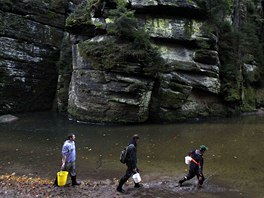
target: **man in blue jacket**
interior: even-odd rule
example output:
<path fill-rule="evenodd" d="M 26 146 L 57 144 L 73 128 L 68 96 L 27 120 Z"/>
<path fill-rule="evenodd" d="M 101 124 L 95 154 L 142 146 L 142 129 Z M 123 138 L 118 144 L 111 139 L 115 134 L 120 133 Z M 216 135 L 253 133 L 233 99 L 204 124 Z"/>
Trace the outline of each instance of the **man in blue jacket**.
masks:
<path fill-rule="evenodd" d="M 125 182 L 134 174 L 138 172 L 137 163 L 137 143 L 139 139 L 139 137 L 136 133 L 132 138 L 128 145 L 128 147 L 126 157 L 126 163 L 127 167 L 126 174 L 120 179 L 119 184 L 117 188 L 117 191 L 122 193 L 126 192 L 125 191 L 122 187 Z M 138 188 L 142 186 L 138 183 L 135 183 L 135 186 L 133 187 Z"/>
<path fill-rule="evenodd" d="M 179 181 L 179 185 L 182 186 L 183 182 L 184 182 L 191 179 L 196 176 L 197 176 L 198 182 L 198 186 L 201 187 L 203 183 L 205 178 L 204 179 L 203 170 L 203 162 L 204 164 L 203 156 L 204 152 L 208 150 L 208 149 L 205 145 L 201 145 L 199 149 L 193 150 L 193 151 L 189 153 L 189 155 L 192 159 L 190 163 L 189 171 L 187 175 Z"/>
<path fill-rule="evenodd" d="M 61 170 L 66 171 L 68 171 L 71 177 L 72 182 L 72 186 L 79 185 L 81 183 L 76 180 L 76 170 L 75 166 L 76 156 L 75 139 L 75 135 L 72 133 L 68 135 L 68 139 L 64 142 L 62 149 L 62 161 Z M 56 185 L 57 187 L 57 177 L 53 185 Z"/>

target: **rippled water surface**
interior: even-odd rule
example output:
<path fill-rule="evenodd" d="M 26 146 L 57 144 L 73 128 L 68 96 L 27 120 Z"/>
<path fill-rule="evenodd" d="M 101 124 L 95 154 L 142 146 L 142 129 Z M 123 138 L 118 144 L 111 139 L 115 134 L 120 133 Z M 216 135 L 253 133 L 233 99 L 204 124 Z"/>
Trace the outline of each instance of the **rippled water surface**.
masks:
<path fill-rule="evenodd" d="M 197 148 L 200 144 L 204 144 L 210 148 L 205 154 L 205 160 L 204 171 L 209 183 L 211 179 L 244 192 L 253 193 L 260 196 L 264 196 L 264 160 L 263 156 L 264 124 L 264 117 L 260 116 L 250 116 L 192 123 L 170 124 L 153 124 L 117 126 L 95 125 L 76 123 L 68 120 L 64 117 L 51 112 L 36 113 L 16 115 L 21 119 L 10 124 L 0 124 L 0 132 L 1 136 L 0 143 L 0 168 L 1 174 L 16 172 L 17 174 L 36 175 L 50 178 L 54 177 L 60 166 L 61 160 L 61 148 L 64 140 L 69 132 L 74 132 L 76 135 L 77 157 L 77 167 L 78 177 L 82 179 L 86 179 L 90 177 L 99 179 L 110 178 L 120 178 L 123 174 L 125 169 L 124 165 L 119 162 L 119 154 L 121 149 L 126 145 L 130 138 L 134 133 L 138 133 L 140 137 L 138 148 L 138 165 L 142 172 L 143 177 L 151 179 L 152 176 L 156 178 L 167 176 L 175 178 L 175 182 L 186 173 L 188 166 L 184 164 L 184 157 L 188 151 Z"/>

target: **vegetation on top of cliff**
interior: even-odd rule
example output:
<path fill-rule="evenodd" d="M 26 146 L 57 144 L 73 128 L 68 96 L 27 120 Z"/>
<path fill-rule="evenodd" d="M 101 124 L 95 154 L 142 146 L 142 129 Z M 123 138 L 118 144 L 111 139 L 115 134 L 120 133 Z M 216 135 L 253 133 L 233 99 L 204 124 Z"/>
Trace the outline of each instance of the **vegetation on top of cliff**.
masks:
<path fill-rule="evenodd" d="M 78 5 L 74 12 L 69 15 L 66 20 L 66 28 L 72 28 L 78 26 L 76 27 L 83 25 L 91 25 L 91 18 L 90 16 L 88 7 L 82 4 L 81 4 L 79 5 Z"/>
<path fill-rule="evenodd" d="M 114 22 L 108 24 L 107 30 L 108 34 L 115 35 L 119 37 L 126 38 L 135 38 L 139 27 L 138 26 L 137 20 L 134 16 L 134 11 L 129 11 L 126 7 L 120 6 L 118 6 L 117 9 L 111 10 L 109 14 L 109 19 Z"/>
<path fill-rule="evenodd" d="M 141 67 L 147 68 L 148 71 L 155 71 L 159 61 L 160 61 L 160 55 L 155 47 L 151 44 L 149 35 L 145 30 L 140 28 L 136 19 L 133 11 L 128 10 L 125 6 L 124 1 L 117 1 L 117 8 L 110 10 L 108 14 L 108 18 L 111 23 L 108 23 L 106 28 L 107 32 L 108 38 L 100 42 L 88 40 L 80 43 L 79 46 L 81 55 L 91 61 L 94 68 L 102 70 L 107 70 L 117 68 L 123 68 L 127 67 L 128 63 L 135 63 L 140 64 Z"/>
<path fill-rule="evenodd" d="M 74 11 L 67 17 L 66 22 L 66 28 L 71 29 L 77 28 L 81 26 L 94 25 L 92 21 L 91 17 L 97 18 L 101 17 L 105 18 L 107 17 L 107 13 L 105 9 L 105 4 L 103 4 L 107 1 L 101 0 L 90 0 L 88 1 L 84 3 L 84 2 L 78 5 Z M 115 9 L 116 5 L 117 4 L 113 3 L 114 5 L 115 6 L 112 5 Z M 119 0 L 119 2 L 124 2 L 123 0 Z M 121 6 L 124 3 L 120 3 Z"/>
<path fill-rule="evenodd" d="M 134 63 L 139 64 L 141 68 L 149 72 L 155 72 L 159 58 L 158 60 L 159 55 L 156 51 L 151 48 L 146 49 L 146 48 L 142 49 L 138 48 L 137 43 L 135 44 L 123 39 L 119 39 L 116 37 L 109 37 L 103 41 L 98 42 L 93 40 L 92 42 L 88 40 L 80 43 L 79 46 L 81 55 L 89 60 L 94 68 L 100 70 L 122 69 L 124 72 L 130 63 Z"/>

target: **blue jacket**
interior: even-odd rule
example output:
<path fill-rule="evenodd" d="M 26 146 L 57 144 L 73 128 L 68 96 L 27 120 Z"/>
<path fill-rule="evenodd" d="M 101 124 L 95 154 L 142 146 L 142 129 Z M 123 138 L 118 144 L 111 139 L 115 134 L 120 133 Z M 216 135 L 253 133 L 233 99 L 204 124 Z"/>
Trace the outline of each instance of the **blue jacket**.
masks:
<path fill-rule="evenodd" d="M 66 140 L 63 145 L 62 150 L 62 155 L 65 156 L 66 156 L 66 162 L 74 162 L 76 159 L 76 154 L 75 143 L 74 141 Z"/>

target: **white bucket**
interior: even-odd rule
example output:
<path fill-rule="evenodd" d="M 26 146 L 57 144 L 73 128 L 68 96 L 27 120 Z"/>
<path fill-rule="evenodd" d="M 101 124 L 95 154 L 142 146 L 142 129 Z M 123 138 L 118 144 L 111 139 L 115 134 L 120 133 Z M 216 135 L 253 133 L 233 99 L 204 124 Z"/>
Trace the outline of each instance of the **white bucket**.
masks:
<path fill-rule="evenodd" d="M 186 156 L 185 158 L 185 162 L 187 165 L 191 163 L 192 158 L 190 156 Z"/>
<path fill-rule="evenodd" d="M 141 180 L 140 174 L 138 173 L 137 173 L 133 175 L 132 178 L 133 179 L 135 183 L 139 183 Z"/>

